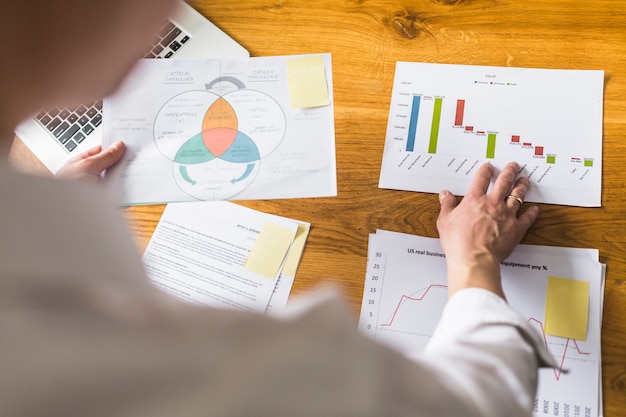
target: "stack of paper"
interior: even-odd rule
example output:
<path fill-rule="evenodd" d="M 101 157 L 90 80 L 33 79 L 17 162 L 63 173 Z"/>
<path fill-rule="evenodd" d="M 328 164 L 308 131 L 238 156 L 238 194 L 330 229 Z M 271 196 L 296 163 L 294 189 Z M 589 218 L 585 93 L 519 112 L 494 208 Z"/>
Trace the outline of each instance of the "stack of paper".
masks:
<path fill-rule="evenodd" d="M 600 337 L 602 315 L 605 267 L 599 261 L 598 250 L 539 246 L 519 245 L 513 254 L 502 263 L 503 287 L 510 305 L 523 315 L 542 335 L 546 345 L 557 361 L 558 368 L 540 370 L 534 414 L 602 416 L 602 406 Z M 381 231 L 370 235 L 367 268 L 359 328 L 374 339 L 391 346 L 410 356 L 419 356 L 430 339 L 447 301 L 447 278 L 445 258 L 438 239 Z"/>
<path fill-rule="evenodd" d="M 209 306 L 261 312 L 282 311 L 285 307 L 311 224 L 260 212 L 229 202 L 194 202 L 168 204 L 143 256 L 143 261 L 149 278 L 155 285 L 176 296 L 191 302 Z"/>

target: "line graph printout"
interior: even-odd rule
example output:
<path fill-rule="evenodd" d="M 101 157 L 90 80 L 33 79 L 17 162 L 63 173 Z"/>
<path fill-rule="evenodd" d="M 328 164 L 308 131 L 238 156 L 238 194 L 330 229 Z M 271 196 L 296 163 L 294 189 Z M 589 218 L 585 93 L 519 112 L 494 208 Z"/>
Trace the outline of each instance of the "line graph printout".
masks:
<path fill-rule="evenodd" d="M 234 59 L 161 60 L 147 59 L 141 61 L 115 94 L 104 101 L 104 147 L 120 139 L 126 143 L 127 150 L 121 162 L 107 172 L 106 177 L 112 188 L 121 191 L 121 204 L 133 204 L 188 201 L 336 196 L 336 177 L 331 59 L 330 54 Z M 315 69 L 325 83 L 319 83 L 318 88 L 326 88 L 330 104 L 311 107 L 293 107 L 290 102 L 294 77 L 289 71 L 288 63 L 320 56 Z M 297 74 L 301 79 L 307 75 Z"/>
<path fill-rule="evenodd" d="M 508 301 L 540 333 L 559 366 L 555 369 L 540 369 L 534 416 L 602 416 L 600 335 L 604 274 L 604 268 L 598 261 L 598 250 L 519 245 L 515 252 L 502 264 L 503 284 Z M 388 345 L 411 357 L 419 357 L 433 333 L 447 300 L 447 286 L 445 258 L 438 239 L 434 239 L 383 231 L 370 235 L 367 269 L 359 327 L 365 333 L 381 343 Z M 549 275 L 590 282 L 589 322 L 586 340 L 574 340 L 547 335 L 543 332 L 547 283 Z"/>
<path fill-rule="evenodd" d="M 464 195 L 477 169 L 482 163 L 489 162 L 501 169 L 508 161 L 516 161 L 523 167 L 521 173 L 530 177 L 532 185 L 526 199 L 533 202 L 580 206 L 601 206 L 603 84 L 604 72 L 600 70 L 552 70 L 398 62 L 396 66 L 379 187 L 384 188 L 437 193 L 444 188 L 458 195 Z"/>

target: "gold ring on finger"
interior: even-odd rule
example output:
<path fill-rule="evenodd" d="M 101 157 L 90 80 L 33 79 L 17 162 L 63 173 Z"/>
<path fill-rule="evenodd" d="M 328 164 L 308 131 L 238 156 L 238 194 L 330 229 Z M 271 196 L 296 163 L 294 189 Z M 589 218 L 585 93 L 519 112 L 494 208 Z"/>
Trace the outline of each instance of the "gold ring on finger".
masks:
<path fill-rule="evenodd" d="M 520 206 L 523 205 L 523 199 L 513 194 L 511 194 L 507 196 L 507 199 L 512 198 L 513 198 L 519 202 Z"/>

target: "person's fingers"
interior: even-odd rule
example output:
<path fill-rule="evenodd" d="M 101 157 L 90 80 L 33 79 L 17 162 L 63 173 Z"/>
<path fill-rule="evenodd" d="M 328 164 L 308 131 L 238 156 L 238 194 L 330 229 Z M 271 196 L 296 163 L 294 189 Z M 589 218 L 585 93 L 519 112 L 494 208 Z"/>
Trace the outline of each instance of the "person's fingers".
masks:
<path fill-rule="evenodd" d="M 519 170 L 519 165 L 515 162 L 510 162 L 505 166 L 495 180 L 493 188 L 490 194 L 494 199 L 499 200 L 504 200 L 510 194 L 510 191 L 514 183 Z M 517 196 L 522 199 L 523 199 L 523 196 Z"/>
<path fill-rule="evenodd" d="M 484 195 L 487 191 L 489 187 L 494 171 L 493 165 L 489 163 L 484 163 L 478 170 L 470 186 L 466 195 Z"/>
<path fill-rule="evenodd" d="M 78 162 L 89 158 L 101 152 L 101 145 L 97 145 L 79 154 L 75 155 L 68 160 L 69 164 Z"/>
<path fill-rule="evenodd" d="M 85 151 L 79 155 L 80 160 L 81 159 L 86 159 L 95 155 L 99 154 L 102 150 L 102 146 L 100 145 L 96 145 L 91 148 Z"/>
<path fill-rule="evenodd" d="M 525 234 L 528 229 L 533 225 L 537 218 L 539 213 L 539 208 L 536 206 L 531 206 L 518 216 L 518 220 L 522 227 L 522 235 Z"/>
<path fill-rule="evenodd" d="M 126 148 L 124 143 L 120 141 L 116 142 L 106 149 L 96 154 L 89 156 L 89 163 L 90 171 L 95 173 L 99 173 L 106 169 L 110 167 L 120 160 Z M 86 152 L 90 152 L 90 150 Z"/>
<path fill-rule="evenodd" d="M 528 191 L 530 183 L 527 177 L 520 177 L 516 182 L 514 186 L 508 194 L 505 202 L 508 207 L 513 209 L 517 211 L 520 209 Z"/>

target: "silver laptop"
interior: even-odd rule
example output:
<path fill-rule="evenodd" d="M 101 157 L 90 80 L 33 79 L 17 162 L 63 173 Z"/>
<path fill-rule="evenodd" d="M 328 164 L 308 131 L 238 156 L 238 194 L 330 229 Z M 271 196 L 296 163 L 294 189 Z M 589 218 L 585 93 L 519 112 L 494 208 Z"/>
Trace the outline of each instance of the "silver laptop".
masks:
<path fill-rule="evenodd" d="M 58 108 L 43 110 L 33 117 L 25 121 L 16 129 L 15 133 L 33 153 L 54 174 L 73 156 L 102 142 L 102 99 L 91 103 L 86 103 L 76 108 Z M 182 0 L 176 12 L 161 30 L 150 51 L 145 54 L 145 58 L 205 58 L 216 57 L 225 58 L 248 57 L 249 52 Z"/>

